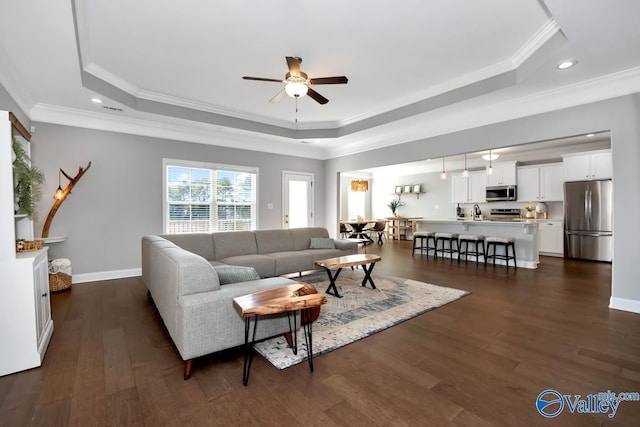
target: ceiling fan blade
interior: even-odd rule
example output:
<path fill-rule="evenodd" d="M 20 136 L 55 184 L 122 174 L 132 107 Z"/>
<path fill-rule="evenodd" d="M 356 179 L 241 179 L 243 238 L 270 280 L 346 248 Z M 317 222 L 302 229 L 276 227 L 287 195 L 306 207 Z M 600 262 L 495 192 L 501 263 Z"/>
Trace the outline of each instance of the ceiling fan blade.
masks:
<path fill-rule="evenodd" d="M 307 94 L 310 97 L 316 101 L 320 104 L 323 105 L 329 102 L 329 100 L 314 90 L 310 88 L 309 87 Z"/>
<path fill-rule="evenodd" d="M 309 83 L 314 84 L 345 84 L 348 82 L 348 78 L 345 76 L 338 76 L 334 77 L 331 77 L 313 78 L 309 80 Z"/>
<path fill-rule="evenodd" d="M 300 64 L 302 61 L 302 59 L 298 57 L 286 57 L 287 64 L 289 69 L 289 73 L 293 76 L 300 76 Z"/>
<path fill-rule="evenodd" d="M 281 91 L 276 94 L 273 98 L 271 98 L 269 102 L 274 103 L 275 103 L 281 100 L 286 93 L 284 89 L 281 90 Z"/>
<path fill-rule="evenodd" d="M 281 83 L 284 81 L 277 79 L 263 78 L 257 77 L 253 77 L 243 76 L 242 78 L 246 80 L 264 81 L 271 82 L 276 82 Z"/>

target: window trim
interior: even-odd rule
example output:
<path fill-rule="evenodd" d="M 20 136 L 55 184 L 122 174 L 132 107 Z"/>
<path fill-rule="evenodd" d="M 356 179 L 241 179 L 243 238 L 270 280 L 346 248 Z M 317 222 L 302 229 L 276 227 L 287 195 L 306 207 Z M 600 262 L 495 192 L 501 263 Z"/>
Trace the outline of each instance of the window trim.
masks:
<path fill-rule="evenodd" d="M 169 234 L 168 227 L 168 196 L 167 173 L 168 166 L 184 167 L 191 168 L 201 168 L 213 170 L 222 170 L 238 172 L 252 173 L 256 175 L 255 184 L 255 229 L 259 229 L 259 167 L 234 165 L 196 161 L 166 158 L 162 158 L 162 224 L 163 234 Z"/>

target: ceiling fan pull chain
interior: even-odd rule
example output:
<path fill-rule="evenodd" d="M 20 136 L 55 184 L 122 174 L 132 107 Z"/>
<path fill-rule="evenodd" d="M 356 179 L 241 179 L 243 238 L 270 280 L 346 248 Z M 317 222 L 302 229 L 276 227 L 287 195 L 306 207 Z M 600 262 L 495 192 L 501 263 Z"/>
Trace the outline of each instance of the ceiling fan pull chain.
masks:
<path fill-rule="evenodd" d="M 298 100 L 299 96 L 295 96 L 295 122 L 297 125 L 298 121 Z"/>

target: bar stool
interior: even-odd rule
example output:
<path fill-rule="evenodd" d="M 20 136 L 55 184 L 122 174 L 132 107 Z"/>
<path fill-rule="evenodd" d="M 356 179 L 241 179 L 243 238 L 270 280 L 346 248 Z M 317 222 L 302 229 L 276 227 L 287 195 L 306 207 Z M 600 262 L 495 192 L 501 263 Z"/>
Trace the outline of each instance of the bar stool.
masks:
<path fill-rule="evenodd" d="M 438 258 L 437 257 L 438 252 L 445 253 L 449 253 L 451 261 L 453 258 L 453 254 L 459 252 L 458 239 L 459 234 L 455 233 L 437 232 L 435 235 L 435 243 L 434 258 Z M 438 243 L 442 241 L 442 248 L 438 250 Z M 448 248 L 445 247 L 445 242 L 448 242 Z M 454 241 L 456 245 L 456 248 L 454 248 Z"/>
<path fill-rule="evenodd" d="M 418 231 L 413 234 L 413 240 L 412 257 L 416 250 L 420 250 L 422 256 L 424 250 L 425 250 L 428 258 L 429 251 L 432 250 L 434 251 L 434 258 L 435 256 L 436 243 L 435 236 L 435 232 L 423 231 Z M 428 246 L 431 239 L 433 242 L 433 246 Z M 418 238 L 420 241 L 420 246 L 416 246 Z"/>
<path fill-rule="evenodd" d="M 477 264 L 479 261 L 479 257 L 482 256 L 486 258 L 485 243 L 485 236 L 481 235 L 461 234 L 459 237 L 458 245 L 459 247 L 458 262 L 460 262 L 463 254 L 465 258 L 465 262 L 469 261 L 468 260 L 468 255 L 474 256 Z M 475 245 L 474 250 L 469 250 L 469 243 Z M 481 247 L 482 252 L 478 251 Z M 480 243 L 482 245 L 479 247 Z"/>
<path fill-rule="evenodd" d="M 509 260 L 513 260 L 514 264 L 514 268 L 517 268 L 515 253 L 515 239 L 512 237 L 496 237 L 490 236 L 485 239 L 487 245 L 485 259 L 485 266 L 489 258 L 493 259 L 493 263 L 494 267 L 496 258 L 505 260 L 507 268 L 508 270 L 509 264 Z M 496 250 L 497 246 L 504 247 L 504 254 L 496 254 Z M 511 248 L 513 255 L 509 255 L 509 248 Z M 490 250 L 493 246 L 493 254 L 490 254 Z"/>

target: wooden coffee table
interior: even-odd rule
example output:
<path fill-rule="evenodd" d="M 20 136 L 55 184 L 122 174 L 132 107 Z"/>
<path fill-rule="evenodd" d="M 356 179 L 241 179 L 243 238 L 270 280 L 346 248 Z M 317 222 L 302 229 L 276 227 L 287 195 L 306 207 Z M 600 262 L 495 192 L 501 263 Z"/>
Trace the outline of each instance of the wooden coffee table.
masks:
<path fill-rule="evenodd" d="M 305 283 L 297 283 L 281 287 L 270 289 L 232 299 L 234 307 L 241 317 L 245 319 L 245 351 L 243 373 L 243 384 L 247 386 L 252 359 L 254 355 L 253 348 L 258 320 L 259 316 L 282 313 L 286 312 L 289 320 L 289 335 L 287 341 L 293 350 L 294 354 L 297 354 L 297 333 L 296 312 L 300 312 L 301 321 L 304 331 L 308 354 L 307 358 L 311 372 L 313 372 L 312 331 L 312 323 L 318 316 L 320 306 L 327 302 L 325 295 L 319 294 L 313 285 Z M 249 342 L 251 318 L 254 318 L 251 342 Z M 293 344 L 289 337 L 293 333 Z M 293 327 L 291 320 L 293 316 Z"/>
<path fill-rule="evenodd" d="M 343 297 L 338 292 L 335 282 L 344 267 L 362 266 L 365 273 L 365 277 L 360 285 L 365 287 L 368 281 L 371 285 L 372 289 L 376 289 L 375 285 L 371 277 L 371 273 L 376 263 L 381 261 L 381 256 L 374 254 L 355 254 L 344 256 L 320 260 L 313 262 L 317 267 L 321 267 L 326 270 L 330 280 L 330 284 L 325 292 L 339 298 Z M 331 270 L 337 270 L 333 276 Z"/>

